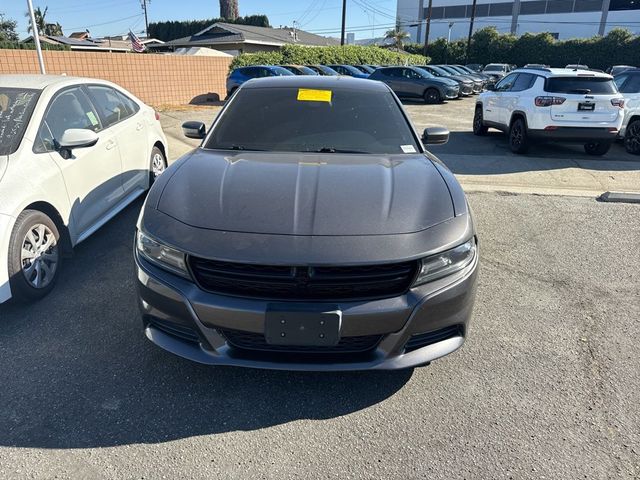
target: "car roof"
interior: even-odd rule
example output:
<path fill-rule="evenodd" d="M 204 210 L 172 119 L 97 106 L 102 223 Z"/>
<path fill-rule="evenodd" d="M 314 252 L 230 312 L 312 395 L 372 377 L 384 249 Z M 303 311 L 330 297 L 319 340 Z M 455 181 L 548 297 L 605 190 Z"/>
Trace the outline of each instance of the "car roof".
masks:
<path fill-rule="evenodd" d="M 291 88 L 346 89 L 356 89 L 370 91 L 388 91 L 388 87 L 383 83 L 366 79 L 360 79 L 347 76 L 284 76 L 280 77 L 267 77 L 249 80 L 240 88 L 244 89 L 277 88 Z"/>
<path fill-rule="evenodd" d="M 49 75 L 27 74 L 13 74 L 11 75 L 0 75 L 0 86 L 5 87 L 36 89 L 41 90 L 49 86 L 58 85 L 62 86 L 67 84 L 103 82 L 100 80 L 83 77 L 78 77 L 62 75 Z"/>
<path fill-rule="evenodd" d="M 526 72 L 535 74 L 546 77 L 566 77 L 585 76 L 601 78 L 612 78 L 611 75 L 604 73 L 591 70 L 564 68 L 519 68 L 511 72 Z"/>

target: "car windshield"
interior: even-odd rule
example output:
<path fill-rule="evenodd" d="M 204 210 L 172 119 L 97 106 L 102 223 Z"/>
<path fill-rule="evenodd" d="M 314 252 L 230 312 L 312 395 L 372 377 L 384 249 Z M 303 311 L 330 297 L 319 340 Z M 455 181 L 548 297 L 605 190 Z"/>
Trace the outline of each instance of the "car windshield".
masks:
<path fill-rule="evenodd" d="M 414 67 L 414 71 L 415 71 L 420 74 L 423 78 L 434 78 L 434 75 L 428 71 L 424 69 L 418 67 Z"/>
<path fill-rule="evenodd" d="M 607 77 L 551 77 L 546 80 L 545 91 L 552 93 L 581 94 L 612 94 L 617 92 L 614 82 Z"/>
<path fill-rule="evenodd" d="M 276 76 L 288 76 L 293 75 L 295 74 L 285 68 L 278 66 L 273 66 L 269 68 L 275 75 Z"/>
<path fill-rule="evenodd" d="M 40 94 L 39 90 L 19 88 L 10 88 L 0 87 L 0 155 L 9 155 L 15 152 L 20 144 L 38 98 Z"/>
<path fill-rule="evenodd" d="M 414 153 L 420 151 L 410 125 L 390 92 L 371 89 L 309 89 L 286 87 L 246 88 L 239 91 L 215 125 L 205 147 L 209 149 L 300 152 L 393 154 Z"/>
<path fill-rule="evenodd" d="M 448 66 L 440 66 L 440 68 L 444 70 L 450 74 L 456 75 L 460 73 L 458 72 L 457 72 Z"/>
<path fill-rule="evenodd" d="M 435 74 L 433 75 L 442 76 L 447 76 L 450 74 L 441 68 L 436 66 L 429 66 L 430 70 L 431 71 Z"/>
<path fill-rule="evenodd" d="M 484 69 L 484 71 L 500 71 L 500 72 L 504 71 L 504 66 L 500 65 L 487 65 Z"/>

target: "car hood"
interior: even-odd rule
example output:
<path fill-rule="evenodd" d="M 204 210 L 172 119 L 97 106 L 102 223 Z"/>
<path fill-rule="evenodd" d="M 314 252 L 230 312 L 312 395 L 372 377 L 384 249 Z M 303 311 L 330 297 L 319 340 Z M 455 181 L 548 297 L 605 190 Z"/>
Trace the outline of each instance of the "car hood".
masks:
<path fill-rule="evenodd" d="M 453 218 L 454 210 L 448 187 L 433 164 L 424 154 L 400 155 L 318 154 L 249 152 L 237 153 L 197 149 L 172 172 L 157 202 L 157 209 L 183 223 L 199 228 L 233 232 L 291 235 L 342 236 L 357 235 L 384 235 L 417 232 Z"/>
<path fill-rule="evenodd" d="M 458 82 L 460 82 L 466 84 L 473 84 L 473 80 L 472 80 L 468 77 L 460 75 L 450 75 L 446 78 L 450 78 L 453 79 Z"/>

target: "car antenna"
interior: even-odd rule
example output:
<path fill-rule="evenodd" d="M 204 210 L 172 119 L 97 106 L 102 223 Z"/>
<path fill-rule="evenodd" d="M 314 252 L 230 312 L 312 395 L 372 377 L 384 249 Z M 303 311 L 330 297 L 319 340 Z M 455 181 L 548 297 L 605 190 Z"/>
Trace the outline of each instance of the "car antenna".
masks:
<path fill-rule="evenodd" d="M 581 56 L 578 60 L 578 61 L 574 68 L 574 71 L 577 71 L 579 66 L 581 62 Z"/>

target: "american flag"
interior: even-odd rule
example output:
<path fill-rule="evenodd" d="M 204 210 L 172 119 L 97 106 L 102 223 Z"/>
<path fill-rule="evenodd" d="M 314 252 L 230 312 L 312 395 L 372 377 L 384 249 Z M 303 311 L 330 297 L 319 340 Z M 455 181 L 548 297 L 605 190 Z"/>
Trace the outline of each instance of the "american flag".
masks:
<path fill-rule="evenodd" d="M 129 33 L 129 37 L 132 44 L 132 48 L 135 52 L 140 53 L 145 51 L 146 47 L 134 33 L 130 30 Z"/>

